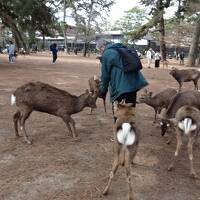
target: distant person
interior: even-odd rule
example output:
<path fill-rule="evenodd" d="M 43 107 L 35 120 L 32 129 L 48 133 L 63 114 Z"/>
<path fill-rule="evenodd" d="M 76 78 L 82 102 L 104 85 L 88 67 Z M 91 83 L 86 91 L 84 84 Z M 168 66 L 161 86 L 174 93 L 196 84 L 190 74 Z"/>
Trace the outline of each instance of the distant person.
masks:
<path fill-rule="evenodd" d="M 74 53 L 76 56 L 78 52 L 78 48 L 76 46 L 74 49 Z"/>
<path fill-rule="evenodd" d="M 148 68 L 151 68 L 152 58 L 153 60 L 153 51 L 150 47 L 146 53 L 147 62 L 149 62 L 147 64 Z"/>
<path fill-rule="evenodd" d="M 15 50 L 15 46 L 12 41 L 9 42 L 8 51 L 9 61 L 10 63 L 14 63 L 14 58 Z"/>
<path fill-rule="evenodd" d="M 159 68 L 160 64 L 161 57 L 159 51 L 156 51 L 155 56 L 155 68 Z"/>
<path fill-rule="evenodd" d="M 57 45 L 58 44 L 54 43 L 50 46 L 50 51 L 52 51 L 53 59 L 52 63 L 55 64 L 55 63 L 57 59 L 57 54 L 58 50 Z"/>
<path fill-rule="evenodd" d="M 185 56 L 183 51 L 182 50 L 179 56 L 180 58 L 180 64 L 183 65 L 184 65 L 184 58 Z"/>

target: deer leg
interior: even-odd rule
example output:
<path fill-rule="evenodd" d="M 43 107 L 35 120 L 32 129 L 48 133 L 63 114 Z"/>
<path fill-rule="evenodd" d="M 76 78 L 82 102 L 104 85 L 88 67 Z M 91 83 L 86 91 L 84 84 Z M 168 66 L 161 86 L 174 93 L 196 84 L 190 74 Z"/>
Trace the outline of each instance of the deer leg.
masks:
<path fill-rule="evenodd" d="M 69 122 L 72 128 L 72 132 L 73 138 L 76 138 L 78 136 L 76 130 L 75 126 L 75 122 L 69 115 Z"/>
<path fill-rule="evenodd" d="M 13 116 L 14 127 L 15 131 L 15 134 L 18 138 L 20 136 L 18 132 L 18 120 L 20 119 L 20 115 L 21 115 L 20 111 L 17 111 Z"/>
<path fill-rule="evenodd" d="M 106 107 L 106 101 L 104 97 L 103 100 L 104 108 L 105 112 L 107 112 Z"/>
<path fill-rule="evenodd" d="M 195 80 L 193 81 L 194 85 L 194 89 L 197 90 L 198 90 L 198 80 Z"/>
<path fill-rule="evenodd" d="M 69 122 L 67 122 L 64 118 L 63 120 L 65 123 L 69 131 L 71 136 L 72 136 L 72 130 L 70 125 Z"/>
<path fill-rule="evenodd" d="M 25 122 L 26 120 L 30 115 L 32 111 L 33 110 L 31 110 L 28 108 L 24 108 L 21 112 L 21 116 L 20 123 L 21 129 L 23 132 L 24 138 L 27 143 L 29 144 L 33 143 L 28 139 L 28 137 L 25 127 Z"/>
<path fill-rule="evenodd" d="M 190 173 L 193 178 L 197 178 L 197 176 L 194 169 L 193 164 L 193 148 L 194 138 L 190 137 L 189 136 L 188 148 L 188 152 L 190 163 Z"/>
<path fill-rule="evenodd" d="M 155 109 L 154 119 L 153 124 L 155 124 L 156 123 L 156 119 L 158 111 L 159 110 Z"/>
<path fill-rule="evenodd" d="M 128 200 L 133 200 L 134 199 L 133 194 L 131 182 L 131 175 L 130 160 L 130 156 L 128 151 L 125 156 L 125 165 L 126 171 L 127 181 L 129 188 L 129 193 Z"/>
<path fill-rule="evenodd" d="M 180 81 L 179 83 L 179 92 L 180 92 L 182 87 L 182 83 Z"/>
<path fill-rule="evenodd" d="M 118 168 L 119 164 L 119 158 L 117 157 L 115 157 L 113 164 L 112 169 L 110 173 L 108 182 L 103 192 L 104 195 L 107 195 L 111 184 L 112 180 L 113 179 L 116 172 Z"/>
<path fill-rule="evenodd" d="M 176 159 L 178 156 L 182 143 L 182 140 L 181 135 L 178 131 L 177 135 L 176 139 L 177 137 L 177 144 L 175 153 L 174 158 L 171 164 L 169 165 L 168 170 L 169 171 L 171 171 L 173 169 Z"/>
<path fill-rule="evenodd" d="M 74 137 L 73 131 L 70 125 L 70 120 L 71 120 L 69 115 L 64 114 L 60 114 L 61 119 L 62 118 L 66 125 L 68 129 L 71 136 Z"/>

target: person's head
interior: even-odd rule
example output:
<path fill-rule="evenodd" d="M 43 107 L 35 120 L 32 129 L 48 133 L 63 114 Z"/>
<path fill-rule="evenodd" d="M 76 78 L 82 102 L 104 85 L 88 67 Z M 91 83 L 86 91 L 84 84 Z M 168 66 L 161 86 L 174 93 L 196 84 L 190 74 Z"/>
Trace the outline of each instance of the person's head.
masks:
<path fill-rule="evenodd" d="M 100 51 L 101 55 L 102 54 L 105 48 L 105 47 L 111 42 L 105 39 L 99 39 L 96 44 L 96 49 Z"/>

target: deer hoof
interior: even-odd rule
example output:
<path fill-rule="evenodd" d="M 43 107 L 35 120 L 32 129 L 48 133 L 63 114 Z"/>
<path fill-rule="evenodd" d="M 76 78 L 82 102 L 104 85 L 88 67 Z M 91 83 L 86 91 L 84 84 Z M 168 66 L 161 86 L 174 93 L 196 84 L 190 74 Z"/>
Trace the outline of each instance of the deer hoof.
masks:
<path fill-rule="evenodd" d="M 27 144 L 31 145 L 32 143 L 32 141 L 28 140 L 26 140 Z"/>
<path fill-rule="evenodd" d="M 166 144 L 170 145 L 169 144 L 171 143 L 171 139 L 170 139 L 166 141 Z"/>
<path fill-rule="evenodd" d="M 172 171 L 173 167 L 174 166 L 170 165 L 167 170 L 170 171 Z"/>
<path fill-rule="evenodd" d="M 108 191 L 106 187 L 103 192 L 103 195 L 107 195 L 108 193 Z"/>
<path fill-rule="evenodd" d="M 195 172 L 191 172 L 193 173 L 190 173 L 191 178 L 196 179 L 198 179 L 199 178 L 197 174 Z"/>

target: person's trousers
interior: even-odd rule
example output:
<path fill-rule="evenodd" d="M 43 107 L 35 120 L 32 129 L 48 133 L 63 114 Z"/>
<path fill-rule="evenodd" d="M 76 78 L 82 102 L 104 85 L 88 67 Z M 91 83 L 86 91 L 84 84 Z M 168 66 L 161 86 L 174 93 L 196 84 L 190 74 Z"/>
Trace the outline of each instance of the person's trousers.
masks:
<path fill-rule="evenodd" d="M 136 107 L 137 91 L 135 91 L 133 92 L 125 93 L 120 95 L 113 103 L 112 101 L 112 110 L 114 119 L 114 123 L 115 123 L 117 119 L 115 115 L 115 104 L 118 103 L 120 103 L 123 99 L 125 102 L 126 103 L 132 103 L 132 107 Z"/>
<path fill-rule="evenodd" d="M 13 54 L 9 54 L 9 62 L 14 62 L 14 55 Z"/>
<path fill-rule="evenodd" d="M 155 60 L 155 68 L 159 68 L 160 60 Z"/>
<path fill-rule="evenodd" d="M 53 54 L 53 62 L 54 64 L 57 58 L 57 54 Z"/>

